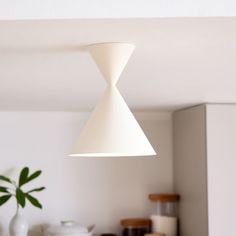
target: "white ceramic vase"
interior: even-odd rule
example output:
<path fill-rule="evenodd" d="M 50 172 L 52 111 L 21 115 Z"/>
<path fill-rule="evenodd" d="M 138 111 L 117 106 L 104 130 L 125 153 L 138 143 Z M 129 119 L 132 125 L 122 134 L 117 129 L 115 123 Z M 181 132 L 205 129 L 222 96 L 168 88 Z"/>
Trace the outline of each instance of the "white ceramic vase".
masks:
<path fill-rule="evenodd" d="M 16 214 L 15 214 L 10 223 L 9 228 L 10 236 L 27 236 L 28 232 L 28 223 L 27 221 L 22 214 L 19 208 L 17 208 Z"/>

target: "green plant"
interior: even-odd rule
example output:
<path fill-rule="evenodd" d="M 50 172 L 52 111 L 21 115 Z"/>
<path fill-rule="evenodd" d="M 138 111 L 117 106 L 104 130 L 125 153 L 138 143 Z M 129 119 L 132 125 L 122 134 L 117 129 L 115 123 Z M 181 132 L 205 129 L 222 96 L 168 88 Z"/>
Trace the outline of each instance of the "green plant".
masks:
<path fill-rule="evenodd" d="M 17 205 L 17 209 L 20 205 L 23 209 L 24 208 L 26 204 L 26 200 L 27 200 L 34 206 L 38 208 L 42 209 L 42 204 L 36 198 L 31 195 L 31 193 L 35 192 L 39 192 L 45 189 L 45 187 L 41 187 L 32 189 L 28 191 L 23 191 L 22 186 L 30 182 L 39 176 L 42 172 L 43 171 L 39 170 L 36 171 L 30 175 L 29 172 L 30 172 L 28 167 L 24 167 L 21 171 L 19 176 L 19 180 L 17 182 L 13 180 L 8 177 L 1 175 L 0 176 L 0 180 L 5 182 L 10 187 L 6 186 L 0 186 L 0 192 L 4 194 L 5 195 L 0 196 L 0 206 L 4 204 L 10 199 L 13 197 L 15 197 Z"/>

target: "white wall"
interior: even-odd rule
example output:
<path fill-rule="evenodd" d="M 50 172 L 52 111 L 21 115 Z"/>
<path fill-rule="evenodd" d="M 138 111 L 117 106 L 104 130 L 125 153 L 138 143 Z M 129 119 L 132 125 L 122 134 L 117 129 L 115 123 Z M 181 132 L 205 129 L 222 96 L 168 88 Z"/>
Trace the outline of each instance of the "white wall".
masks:
<path fill-rule="evenodd" d="M 235 219 L 236 207 L 236 184 L 235 186 L 236 173 L 236 105 L 207 105 L 207 135 L 208 177 L 208 201 L 209 223 L 209 236 L 236 235 Z"/>
<path fill-rule="evenodd" d="M 77 220 L 84 225 L 96 223 L 97 227 L 96 233 L 107 232 L 120 232 L 119 219 L 126 217 L 148 216 L 151 212 L 152 204 L 148 201 L 147 194 L 154 192 L 169 192 L 173 190 L 172 182 L 172 126 L 170 113 L 141 113 L 135 114 L 151 142 L 157 150 L 160 158 L 79 158 L 66 156 L 77 137 L 81 128 L 88 117 L 88 113 L 50 112 L 0 112 L 0 173 L 15 176 L 21 167 L 28 166 L 33 170 L 42 169 L 43 173 L 40 179 L 34 181 L 33 186 L 46 185 L 47 191 L 36 194 L 43 204 L 45 208 L 41 211 L 28 205 L 24 211 L 31 226 L 30 235 L 39 235 L 40 229 L 39 224 L 52 223 L 67 219 Z M 6 235 L 9 221 L 15 212 L 15 205 L 12 201 L 0 208 L 0 218 L 1 230 L 0 235 Z"/>
<path fill-rule="evenodd" d="M 207 207 L 207 181 L 206 152 L 206 139 L 205 135 L 206 131 L 205 111 L 205 107 L 203 104 L 202 106 L 198 106 L 179 111 L 174 113 L 174 188 L 181 196 L 179 216 L 180 216 L 180 232 L 181 236 L 208 236 Z"/>

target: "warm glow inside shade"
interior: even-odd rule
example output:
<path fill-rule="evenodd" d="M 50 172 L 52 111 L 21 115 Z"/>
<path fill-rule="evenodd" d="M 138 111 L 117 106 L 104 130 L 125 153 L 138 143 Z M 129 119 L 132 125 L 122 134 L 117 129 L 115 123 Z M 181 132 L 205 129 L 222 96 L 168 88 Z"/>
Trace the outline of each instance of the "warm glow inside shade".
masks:
<path fill-rule="evenodd" d="M 97 65 L 108 83 L 108 87 L 81 133 L 77 142 L 70 156 L 87 157 L 109 157 L 132 156 L 151 156 L 156 154 L 139 125 L 120 94 L 115 85 L 119 78 L 119 77 L 128 61 L 135 47 L 133 45 L 124 43 L 103 43 L 99 44 L 96 44 L 89 46 L 89 50 Z"/>

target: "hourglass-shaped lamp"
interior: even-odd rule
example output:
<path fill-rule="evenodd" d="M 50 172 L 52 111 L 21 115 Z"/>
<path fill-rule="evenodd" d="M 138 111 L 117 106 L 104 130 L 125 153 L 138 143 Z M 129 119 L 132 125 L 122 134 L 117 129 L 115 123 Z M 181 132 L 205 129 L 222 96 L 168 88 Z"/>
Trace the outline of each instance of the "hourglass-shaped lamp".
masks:
<path fill-rule="evenodd" d="M 134 45 L 125 43 L 100 43 L 88 46 L 89 51 L 108 84 L 108 85 L 103 95 L 84 128 L 83 129 L 75 146 L 70 156 L 87 157 L 110 157 L 133 156 L 151 156 L 156 154 L 141 128 L 134 117 L 118 90 L 116 84 L 135 47 Z"/>

